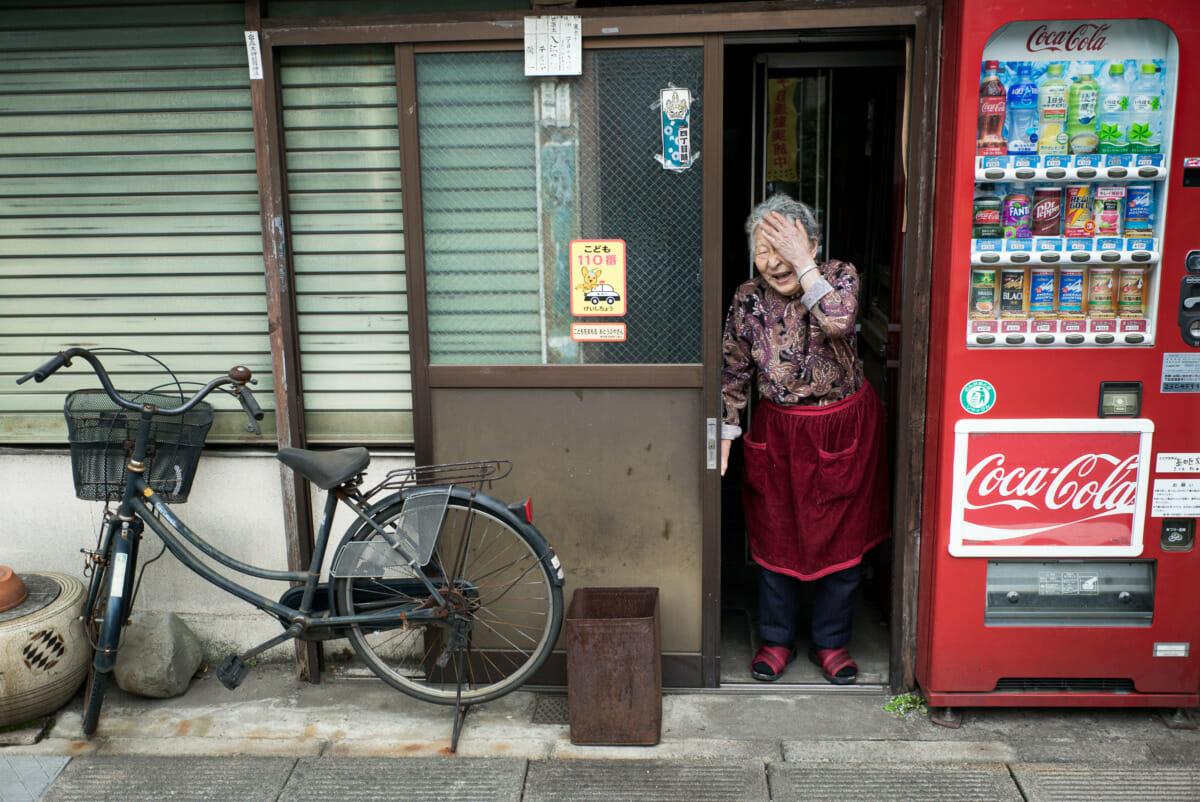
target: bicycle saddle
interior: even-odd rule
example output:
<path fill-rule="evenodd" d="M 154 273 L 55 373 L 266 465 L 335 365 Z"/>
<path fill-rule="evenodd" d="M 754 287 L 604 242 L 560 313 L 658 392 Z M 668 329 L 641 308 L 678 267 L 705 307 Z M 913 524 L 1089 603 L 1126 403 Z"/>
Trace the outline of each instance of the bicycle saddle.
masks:
<path fill-rule="evenodd" d="M 317 452 L 303 449 L 289 448 L 280 449 L 276 455 L 277 459 L 312 482 L 320 489 L 327 490 L 338 486 L 362 472 L 370 462 L 370 453 L 366 447 L 354 447 L 325 452 Z"/>

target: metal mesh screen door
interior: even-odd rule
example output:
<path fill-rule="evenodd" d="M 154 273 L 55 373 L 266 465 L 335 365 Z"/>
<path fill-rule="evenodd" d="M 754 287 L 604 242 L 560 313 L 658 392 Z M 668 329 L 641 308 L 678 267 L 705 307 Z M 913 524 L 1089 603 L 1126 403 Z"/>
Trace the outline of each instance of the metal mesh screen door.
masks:
<path fill-rule="evenodd" d="M 595 186 L 583 186 L 581 194 L 581 239 L 621 239 L 625 241 L 627 309 L 625 342 L 584 344 L 582 361 L 597 363 L 700 363 L 702 352 L 701 299 L 702 185 L 697 153 L 701 148 L 702 111 L 698 102 L 702 89 L 703 63 L 700 47 L 594 51 L 585 62 L 596 78 L 590 87 L 585 85 L 580 103 L 581 166 L 584 176 L 595 175 Z M 660 91 L 672 87 L 689 90 L 692 99 L 689 124 L 692 167 L 679 170 L 667 169 L 655 158 L 663 155 L 664 143 Z"/>
<path fill-rule="evenodd" d="M 701 245 L 702 185 L 698 162 L 703 59 L 700 47 L 587 50 L 581 77 L 527 78 L 521 52 L 420 54 L 416 60 L 431 364 L 698 363 L 702 360 Z M 621 305 L 580 314 L 581 275 L 570 261 L 572 241 L 622 240 L 626 257 L 619 290 Z M 687 138 L 665 139 L 661 91 L 673 88 L 689 90 Z M 666 170 L 663 152 L 682 143 L 689 149 L 686 167 Z M 620 341 L 594 341 L 578 332 L 585 323 L 621 333 Z M 610 287 L 613 268 L 598 280 Z"/>

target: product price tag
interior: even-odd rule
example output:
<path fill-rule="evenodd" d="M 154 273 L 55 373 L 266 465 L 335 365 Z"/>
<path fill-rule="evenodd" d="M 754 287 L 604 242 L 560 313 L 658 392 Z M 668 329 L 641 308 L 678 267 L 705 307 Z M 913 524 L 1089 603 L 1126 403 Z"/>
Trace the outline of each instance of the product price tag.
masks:
<path fill-rule="evenodd" d="M 1071 157 L 1066 155 L 1048 155 L 1043 158 L 1043 166 L 1047 168 L 1065 168 L 1070 166 L 1070 161 Z"/>
<path fill-rule="evenodd" d="M 1012 238 L 1004 240 L 1005 250 L 1011 252 L 1028 252 L 1032 250 L 1033 239 L 1024 239 Z"/>
<path fill-rule="evenodd" d="M 1118 250 L 1116 251 L 1122 250 L 1123 240 L 1119 238 L 1098 238 L 1096 241 L 1096 249 L 1101 251 L 1108 250 Z"/>
<path fill-rule="evenodd" d="M 1000 252 L 1003 248 L 1003 240 L 995 239 L 974 239 L 972 242 L 972 250 L 978 252 Z"/>
<path fill-rule="evenodd" d="M 1076 167 L 1097 167 L 1101 166 L 1104 156 L 1097 154 L 1089 154 L 1085 155 L 1078 155 L 1074 157 Z"/>
<path fill-rule="evenodd" d="M 1163 159 L 1163 154 L 1134 154 L 1134 166 L 1161 166 Z"/>
<path fill-rule="evenodd" d="M 1057 252 L 1063 250 L 1063 241 L 1059 238 L 1042 237 L 1036 240 L 1036 250 L 1040 252 Z"/>
<path fill-rule="evenodd" d="M 1092 238 L 1068 238 L 1066 241 L 1067 251 L 1088 251 L 1092 250 L 1093 242 Z"/>
<path fill-rule="evenodd" d="M 1116 166 L 1131 166 L 1133 157 L 1128 154 L 1110 154 L 1105 156 L 1104 165 L 1109 167 Z"/>
<path fill-rule="evenodd" d="M 1040 161 L 1039 157 L 1034 155 L 1020 155 L 1012 157 L 1013 168 L 1038 168 Z"/>
<path fill-rule="evenodd" d="M 992 168 L 1006 168 L 1009 166 L 1010 158 L 1006 156 L 987 156 L 977 158 L 977 168 L 981 168 L 985 169 Z"/>
<path fill-rule="evenodd" d="M 1156 241 L 1148 238 L 1129 238 L 1124 241 L 1126 251 L 1151 250 L 1155 250 Z"/>

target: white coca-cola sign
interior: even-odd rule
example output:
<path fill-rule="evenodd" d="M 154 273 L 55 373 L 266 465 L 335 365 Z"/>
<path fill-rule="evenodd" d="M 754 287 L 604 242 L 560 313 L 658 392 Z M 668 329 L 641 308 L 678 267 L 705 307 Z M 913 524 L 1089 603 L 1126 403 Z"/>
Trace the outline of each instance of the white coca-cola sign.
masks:
<path fill-rule="evenodd" d="M 1008 555 L 1079 556 L 1140 554 L 1152 423 L 1140 420 L 1069 420 L 1023 421 L 975 420 L 960 422 L 956 429 L 953 510 L 950 552 L 958 556 Z"/>

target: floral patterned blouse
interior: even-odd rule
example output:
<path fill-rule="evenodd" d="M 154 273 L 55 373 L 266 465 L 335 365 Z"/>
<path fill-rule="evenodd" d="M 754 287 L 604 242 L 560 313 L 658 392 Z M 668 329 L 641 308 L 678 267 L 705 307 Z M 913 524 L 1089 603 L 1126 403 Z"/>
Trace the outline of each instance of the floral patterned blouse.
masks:
<path fill-rule="evenodd" d="M 855 322 L 858 308 L 859 279 L 854 265 L 832 259 L 819 266 L 822 278 L 804 295 L 782 296 L 758 275 L 742 284 L 735 293 L 725 327 L 723 339 L 722 403 L 723 438 L 732 439 L 740 435 L 740 413 L 747 403 L 751 377 L 755 378 L 759 396 L 779 405 L 821 405 L 841 400 L 859 391 L 866 380 L 856 350 Z"/>

